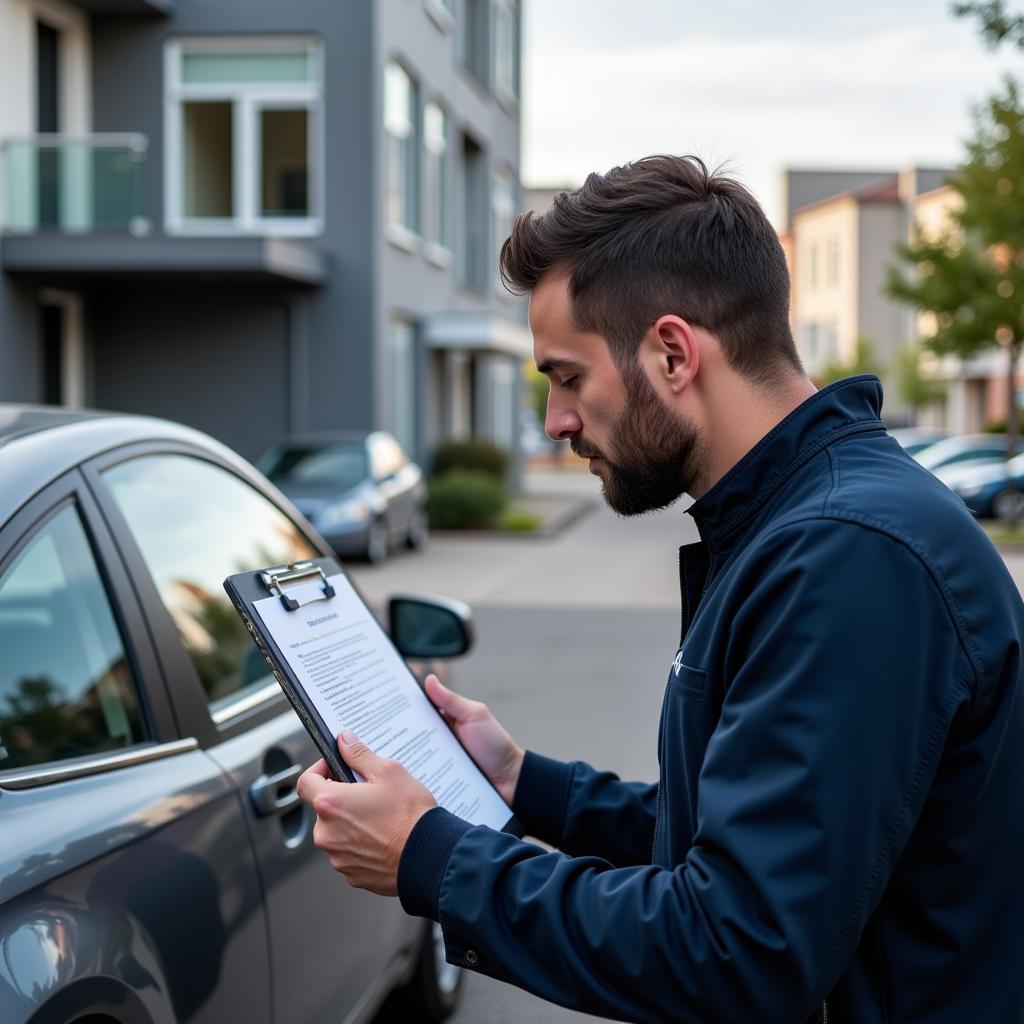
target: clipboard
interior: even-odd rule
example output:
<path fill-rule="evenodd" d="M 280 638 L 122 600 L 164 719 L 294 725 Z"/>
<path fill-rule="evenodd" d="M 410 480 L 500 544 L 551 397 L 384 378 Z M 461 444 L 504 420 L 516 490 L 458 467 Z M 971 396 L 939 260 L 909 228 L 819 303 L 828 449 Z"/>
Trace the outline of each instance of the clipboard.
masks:
<path fill-rule="evenodd" d="M 464 791 L 450 785 L 442 794 L 451 798 L 450 810 L 480 806 L 481 823 L 519 835 L 522 829 L 507 804 L 462 746 L 447 720 L 427 697 L 420 684 L 343 569 L 333 558 L 321 558 L 235 574 L 224 580 L 224 588 L 260 652 L 337 781 L 360 782 L 338 753 L 336 734 L 316 704 L 325 705 L 325 692 L 310 694 L 317 686 L 301 679 L 299 673 L 310 676 L 309 665 L 302 665 L 302 655 L 287 655 L 281 645 L 281 634 L 293 625 L 304 636 L 302 624 L 339 634 L 352 627 L 348 619 L 357 617 L 367 645 L 389 668 L 393 692 L 409 703 L 409 713 L 423 729 L 414 738 L 444 729 L 439 741 L 449 755 L 444 764 L 450 782 L 465 783 Z M 426 777 L 418 776 L 432 791 L 441 806 L 449 805 Z M 313 645 L 307 652 L 322 668 L 321 649 Z M 334 722 L 338 717 L 329 706 L 325 712 Z M 366 741 L 358 726 L 347 722 Z M 459 805 L 458 798 L 462 793 L 468 794 Z M 274 630 L 268 625 L 267 618 L 276 624 Z"/>
<path fill-rule="evenodd" d="M 340 781 L 355 782 L 356 778 L 339 755 L 336 739 L 295 675 L 271 633 L 265 629 L 254 604 L 270 596 L 277 596 L 288 611 L 296 611 L 316 598 L 307 593 L 309 583 L 319 584 L 321 600 L 334 596 L 334 588 L 327 582 L 329 577 L 343 572 L 341 566 L 332 558 L 319 558 L 315 560 L 272 566 L 260 570 L 235 574 L 225 579 L 223 586 L 260 653 L 336 779 Z"/>

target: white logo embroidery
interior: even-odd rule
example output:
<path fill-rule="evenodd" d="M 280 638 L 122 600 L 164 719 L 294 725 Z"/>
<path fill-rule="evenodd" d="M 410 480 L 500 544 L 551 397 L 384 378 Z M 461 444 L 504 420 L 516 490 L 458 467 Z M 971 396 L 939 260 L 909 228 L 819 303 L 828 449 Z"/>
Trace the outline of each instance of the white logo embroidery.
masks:
<path fill-rule="evenodd" d="M 672 664 L 675 672 L 675 676 L 678 678 L 682 665 L 682 654 L 681 649 L 677 654 Z"/>

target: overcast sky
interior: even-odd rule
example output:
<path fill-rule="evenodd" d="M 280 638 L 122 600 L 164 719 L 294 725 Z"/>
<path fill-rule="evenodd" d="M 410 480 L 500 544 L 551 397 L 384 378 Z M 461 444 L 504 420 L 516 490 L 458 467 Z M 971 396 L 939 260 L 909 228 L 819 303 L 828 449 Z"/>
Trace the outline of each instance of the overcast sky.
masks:
<path fill-rule="evenodd" d="M 589 173 L 653 152 L 694 152 L 715 164 L 723 162 L 756 193 L 775 224 L 781 219 L 778 178 L 783 167 L 891 168 L 953 165 L 971 128 L 971 106 L 998 86 L 1004 72 L 1015 69 L 1024 78 L 1024 55 L 1005 48 L 996 54 L 983 47 L 973 21 L 952 18 L 949 0 L 632 0 L 524 0 L 522 177 L 526 184 L 578 184 Z"/>

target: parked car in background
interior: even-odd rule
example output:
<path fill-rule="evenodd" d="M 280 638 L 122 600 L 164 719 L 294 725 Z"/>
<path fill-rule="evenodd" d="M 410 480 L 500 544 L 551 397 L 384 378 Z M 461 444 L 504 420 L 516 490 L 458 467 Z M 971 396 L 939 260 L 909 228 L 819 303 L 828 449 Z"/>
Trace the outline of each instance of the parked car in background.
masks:
<path fill-rule="evenodd" d="M 948 432 L 939 428 L 917 427 L 890 429 L 889 434 L 900 444 L 909 455 L 915 455 L 949 436 Z"/>
<path fill-rule="evenodd" d="M 983 464 L 970 464 L 952 478 L 945 481 L 950 488 L 962 498 L 972 513 L 979 518 L 994 518 L 1004 520 L 1024 520 L 1024 453 L 1010 460 Z"/>
<path fill-rule="evenodd" d="M 356 556 L 375 563 L 384 560 L 393 546 L 423 547 L 428 540 L 427 489 L 422 470 L 408 458 L 395 438 L 384 431 L 301 435 L 280 442 L 257 461 L 257 467 L 290 499 L 341 557 Z"/>
<path fill-rule="evenodd" d="M 319 755 L 221 588 L 229 573 L 331 554 L 327 544 L 281 493 L 231 450 L 196 431 L 157 419 L 0 406 L 0 843 L 0 1020 L 5 1024 L 153 1024 L 178 1021 L 193 1024 L 307 1024 L 368 1022 L 389 992 L 404 985 L 405 1021 L 440 1021 L 458 998 L 460 973 L 445 962 L 437 928 L 406 916 L 399 904 L 346 886 L 312 842 L 312 814 L 296 795 L 296 780 Z M 426 658 L 434 648 L 413 636 L 405 599 L 394 602 L 392 636 L 400 652 Z"/>
<path fill-rule="evenodd" d="M 973 434 L 952 436 L 927 447 L 914 456 L 921 465 L 933 472 L 941 468 L 958 463 L 978 462 L 996 462 L 1006 459 L 1007 437 L 1001 434 Z"/>

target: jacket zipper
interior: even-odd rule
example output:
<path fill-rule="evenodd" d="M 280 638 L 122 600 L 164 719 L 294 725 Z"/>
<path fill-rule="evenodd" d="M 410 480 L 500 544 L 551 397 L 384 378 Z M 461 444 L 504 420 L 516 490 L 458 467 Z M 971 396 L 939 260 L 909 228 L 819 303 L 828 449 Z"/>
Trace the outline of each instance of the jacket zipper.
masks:
<path fill-rule="evenodd" d="M 823 1000 L 821 1008 L 821 1024 L 828 1024 L 829 1019 L 828 1014 L 827 1000 Z"/>
<path fill-rule="evenodd" d="M 683 569 L 683 557 L 681 549 L 679 555 L 679 567 L 680 597 L 683 614 L 680 637 L 680 647 L 684 641 L 689 628 L 692 617 L 687 595 Z M 697 601 L 698 607 L 710 584 L 714 565 L 710 548 L 704 537 L 699 524 L 697 524 L 698 535 L 707 552 L 708 558 L 708 567 L 703 586 Z M 654 859 L 660 823 L 660 813 L 661 793 L 659 784 L 652 847 L 652 863 Z"/>

